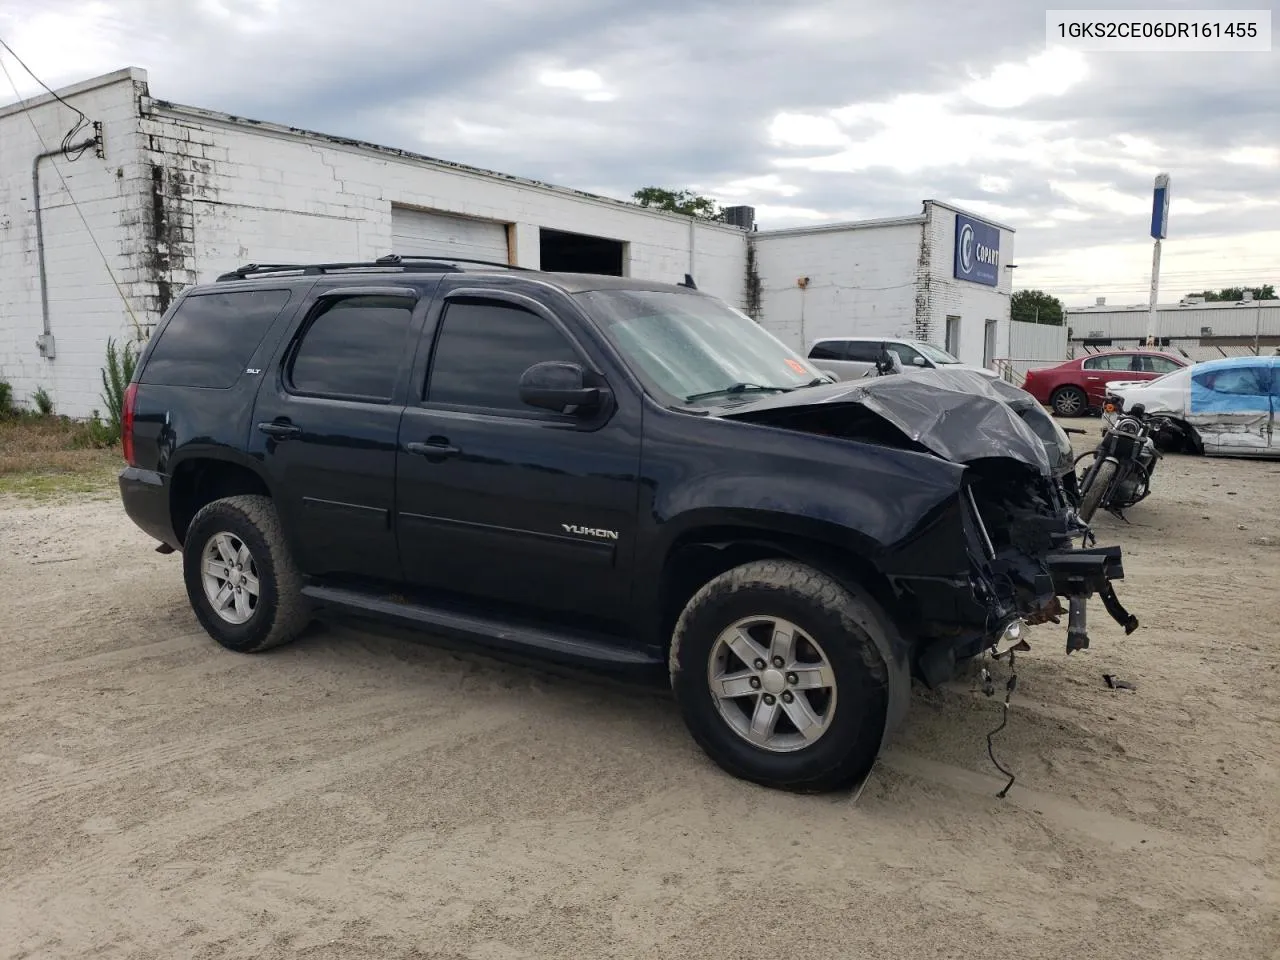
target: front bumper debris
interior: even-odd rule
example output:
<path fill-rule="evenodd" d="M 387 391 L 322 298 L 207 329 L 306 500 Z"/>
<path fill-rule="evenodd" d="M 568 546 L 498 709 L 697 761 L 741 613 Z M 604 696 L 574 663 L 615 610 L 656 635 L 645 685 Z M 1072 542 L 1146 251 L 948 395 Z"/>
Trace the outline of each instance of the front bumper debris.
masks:
<path fill-rule="evenodd" d="M 1066 650 L 1067 654 L 1089 647 L 1090 643 L 1087 633 L 1086 610 L 1087 600 L 1095 593 L 1099 595 L 1109 615 L 1125 629 L 1126 636 L 1139 628 L 1139 620 L 1123 607 L 1112 586 L 1112 581 L 1124 579 L 1120 546 L 1105 547 L 1081 548 L 1058 552 L 1047 557 L 1045 563 L 1052 581 L 1054 595 L 1068 599 L 1068 629 Z"/>

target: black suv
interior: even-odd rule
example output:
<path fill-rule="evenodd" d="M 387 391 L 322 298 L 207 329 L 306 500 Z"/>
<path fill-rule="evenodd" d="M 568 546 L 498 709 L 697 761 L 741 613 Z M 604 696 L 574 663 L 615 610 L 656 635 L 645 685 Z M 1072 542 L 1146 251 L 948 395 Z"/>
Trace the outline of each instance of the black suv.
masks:
<path fill-rule="evenodd" d="M 201 625 L 224 647 L 249 654 L 289 641 L 317 614 L 465 638 L 558 662 L 668 677 L 690 731 L 709 756 L 734 775 L 779 788 L 822 791 L 863 777 L 908 706 L 912 676 L 934 686 L 952 675 L 956 661 L 1017 640 L 1021 623 L 1056 619 L 1070 599 L 1069 651 L 1085 645 L 1084 598 L 1099 592 L 1116 618 L 1133 626 L 1109 586 L 1122 573 L 1118 548 L 1072 549 L 1079 526 L 1043 444 L 999 395 L 978 385 L 962 391 L 918 374 L 836 384 L 742 313 L 695 288 L 613 277 L 541 273 L 481 262 L 391 257 L 364 264 L 251 265 L 182 292 L 144 348 L 125 399 L 122 498 L 128 515 L 166 551 L 181 550 L 187 594 Z"/>

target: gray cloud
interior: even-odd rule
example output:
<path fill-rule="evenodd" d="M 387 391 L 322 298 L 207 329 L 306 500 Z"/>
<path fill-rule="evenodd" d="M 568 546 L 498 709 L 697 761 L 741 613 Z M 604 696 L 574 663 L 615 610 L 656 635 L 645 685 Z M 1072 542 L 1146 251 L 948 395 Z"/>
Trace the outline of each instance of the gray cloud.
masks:
<path fill-rule="evenodd" d="M 956 100 L 957 93 L 1001 63 L 1020 63 L 1044 51 L 1044 11 L 1008 0 L 956 9 L 925 0 L 879 5 L 817 0 L 784 5 L 762 0 L 557 0 L 411 4 L 372 0 L 353 5 L 331 0 L 109 0 L 92 6 L 83 0 L 10 0 L 0 12 L 0 31 L 48 81 L 66 83 L 129 63 L 147 67 L 155 96 L 416 150 L 445 158 L 623 197 L 648 183 L 719 191 L 736 181 L 772 176 L 792 194 L 771 193 L 760 181 L 739 200 L 778 212 L 764 227 L 806 222 L 787 207 L 837 218 L 914 214 L 925 197 L 992 204 L 1018 229 L 1017 257 L 1049 265 L 1030 273 L 1083 290 L 1092 280 L 1069 260 L 1092 247 L 1144 242 L 1152 172 L 1170 168 L 1175 178 L 1174 228 L 1180 238 L 1218 238 L 1275 228 L 1280 168 L 1226 162 L 1233 148 L 1276 146 L 1280 114 L 1280 60 L 1272 54 L 1088 55 L 1087 74 L 1066 89 L 1005 107 Z M 824 119 L 843 108 L 922 96 L 944 104 L 942 120 L 962 109 L 965 121 L 913 146 L 907 121 L 890 110 L 843 125 L 853 149 L 876 150 L 869 165 L 832 171 L 777 164 L 837 154 L 842 148 L 773 143 L 770 124 L 782 112 Z M 1206 281 L 1250 268 L 1266 250 L 1200 259 Z M 542 70 L 594 71 L 601 90 L 545 86 L 538 79 Z M 965 152 L 965 128 L 980 129 L 990 149 Z"/>

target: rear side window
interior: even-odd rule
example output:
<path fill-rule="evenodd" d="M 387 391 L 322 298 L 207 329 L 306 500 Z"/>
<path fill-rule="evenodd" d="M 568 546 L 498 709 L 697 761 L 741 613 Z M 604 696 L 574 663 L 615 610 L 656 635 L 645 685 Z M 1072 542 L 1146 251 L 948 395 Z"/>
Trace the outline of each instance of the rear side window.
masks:
<path fill-rule="evenodd" d="M 836 361 L 844 359 L 845 345 L 842 341 L 826 341 L 814 345 L 808 355 L 808 359 Z"/>
<path fill-rule="evenodd" d="M 852 361 L 873 363 L 877 361 L 880 350 L 879 342 L 853 341 L 848 344 L 847 360 Z"/>
<path fill-rule="evenodd" d="M 139 383 L 225 389 L 235 383 L 260 344 L 268 329 L 290 298 L 289 290 L 254 290 L 190 295 L 182 301 L 154 344 Z"/>
<path fill-rule="evenodd" d="M 334 398 L 386 402 L 392 399 L 398 374 L 411 346 L 408 341 L 413 303 L 409 298 L 378 296 L 354 296 L 328 301 L 310 322 L 293 356 L 288 373 L 290 388 L 297 393 Z"/>
<path fill-rule="evenodd" d="M 1087 359 L 1083 365 L 1085 369 L 1113 371 L 1132 371 L 1134 355 L 1124 354 L 1108 354 Z"/>

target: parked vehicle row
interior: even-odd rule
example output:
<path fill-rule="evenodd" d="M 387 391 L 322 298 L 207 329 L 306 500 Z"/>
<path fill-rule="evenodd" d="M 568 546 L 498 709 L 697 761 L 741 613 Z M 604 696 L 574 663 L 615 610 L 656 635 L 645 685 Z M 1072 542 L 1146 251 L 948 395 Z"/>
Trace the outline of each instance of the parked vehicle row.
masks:
<path fill-rule="evenodd" d="M 1169 353 L 1144 350 L 1120 351 L 1090 354 L 1051 367 L 1031 369 L 1026 375 L 1023 388 L 1041 403 L 1052 408 L 1055 413 L 1064 417 L 1083 416 L 1102 408 L 1108 386 L 1114 382 L 1142 382 L 1155 379 L 1189 366 L 1188 359 Z"/>

